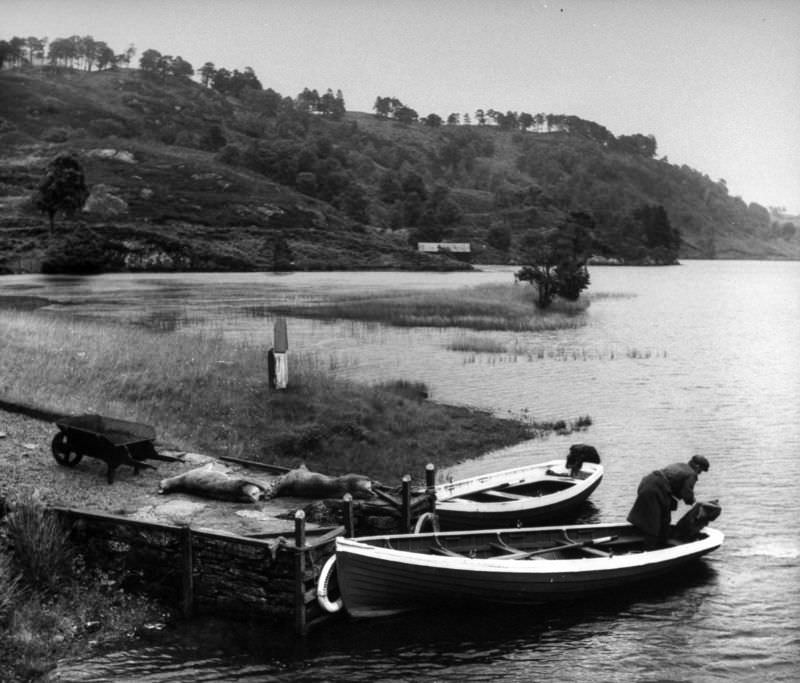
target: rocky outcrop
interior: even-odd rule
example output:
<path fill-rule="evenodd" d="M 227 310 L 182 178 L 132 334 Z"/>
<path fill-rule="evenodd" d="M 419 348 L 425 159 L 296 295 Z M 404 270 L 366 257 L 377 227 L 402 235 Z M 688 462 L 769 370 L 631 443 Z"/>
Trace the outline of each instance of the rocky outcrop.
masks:
<path fill-rule="evenodd" d="M 136 163 L 134 155 L 130 151 L 105 148 L 107 149 L 96 149 L 98 148 L 87 151 L 87 156 L 104 159 L 110 159 L 130 164 Z"/>
<path fill-rule="evenodd" d="M 91 187 L 91 192 L 83 208 L 84 212 L 107 218 L 123 215 L 128 213 L 129 208 L 127 202 L 120 197 L 112 193 L 113 188 L 104 184 L 98 184 Z"/>

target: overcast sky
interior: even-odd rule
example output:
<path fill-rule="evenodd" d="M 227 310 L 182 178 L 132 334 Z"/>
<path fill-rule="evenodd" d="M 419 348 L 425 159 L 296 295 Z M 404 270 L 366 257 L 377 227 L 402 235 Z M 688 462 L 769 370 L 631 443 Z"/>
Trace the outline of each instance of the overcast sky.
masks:
<path fill-rule="evenodd" d="M 348 110 L 371 111 L 377 95 L 396 97 L 422 115 L 473 112 L 478 108 L 575 115 L 605 125 L 613 134 L 654 134 L 659 155 L 727 182 L 730 193 L 765 206 L 781 206 L 800 214 L 800 0 L 345 0 L 0 0 L 0 38 L 87 35 L 106 42 L 118 54 L 133 43 L 139 56 L 148 48 L 187 60 L 197 69 L 207 61 L 230 70 L 251 66 L 264 87 L 294 97 L 304 88 L 342 90 Z"/>

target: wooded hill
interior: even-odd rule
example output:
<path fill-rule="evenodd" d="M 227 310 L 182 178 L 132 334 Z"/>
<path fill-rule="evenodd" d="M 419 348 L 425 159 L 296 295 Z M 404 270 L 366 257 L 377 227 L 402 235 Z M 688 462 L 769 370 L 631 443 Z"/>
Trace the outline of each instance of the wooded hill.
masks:
<path fill-rule="evenodd" d="M 382 110 L 375 114 L 342 111 L 342 93 L 330 100 L 340 108 L 322 111 L 309 104 L 308 90 L 294 98 L 252 86 L 228 94 L 182 77 L 126 69 L 86 72 L 61 67 L 29 67 L 0 70 L 0 272 L 59 270 L 58 259 L 71 250 L 83 250 L 82 258 L 95 270 L 245 270 L 274 268 L 278 246 L 285 261 L 300 269 L 396 268 L 463 268 L 456 259 L 417 253 L 417 241 L 470 242 L 473 263 L 524 263 L 520 250 L 525 233 L 559 225 L 572 212 L 585 212 L 594 219 L 597 256 L 626 263 L 669 263 L 672 246 L 680 258 L 800 258 L 800 240 L 791 217 L 773 216 L 766 208 L 729 195 L 723 182 L 655 157 L 656 141 L 647 136 L 615 136 L 600 125 L 569 116 L 548 116 L 549 132 L 494 125 L 449 125 L 437 117 L 410 120 Z M 80 214 L 69 220 L 57 219 L 54 235 L 31 200 L 50 160 L 68 150 L 77 154 L 92 194 Z M 666 213 L 666 226 L 650 220 Z"/>

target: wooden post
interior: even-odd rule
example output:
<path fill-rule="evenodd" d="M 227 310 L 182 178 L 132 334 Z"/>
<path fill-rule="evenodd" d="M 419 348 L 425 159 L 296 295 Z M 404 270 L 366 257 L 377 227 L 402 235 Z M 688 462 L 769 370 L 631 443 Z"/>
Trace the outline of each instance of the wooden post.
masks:
<path fill-rule="evenodd" d="M 435 486 L 435 466 L 431 463 L 426 465 L 425 475 L 426 487 L 427 492 L 430 493 L 432 492 Z"/>
<path fill-rule="evenodd" d="M 343 497 L 343 521 L 345 528 L 345 535 L 347 538 L 351 538 L 355 535 L 353 507 L 353 496 L 349 493 L 345 493 Z"/>
<path fill-rule="evenodd" d="M 194 609 L 193 557 L 193 544 L 191 527 L 188 525 L 181 531 L 182 561 L 182 581 L 181 598 L 182 602 L 181 606 L 184 617 L 191 617 Z"/>
<path fill-rule="evenodd" d="M 426 493 L 430 507 L 430 512 L 435 513 L 436 509 L 435 479 L 436 477 L 435 466 L 430 462 L 426 467 Z"/>
<path fill-rule="evenodd" d="M 288 338 L 286 322 L 285 318 L 281 317 L 276 319 L 274 326 L 274 344 L 273 344 L 275 368 L 275 387 L 278 389 L 286 389 L 288 382 Z"/>
<path fill-rule="evenodd" d="M 411 503 L 410 486 L 411 478 L 409 475 L 405 475 L 402 479 L 402 497 L 401 520 L 402 529 L 403 533 L 409 533 L 411 530 Z"/>
<path fill-rule="evenodd" d="M 307 631 L 307 619 L 305 603 L 305 543 L 306 539 L 305 532 L 305 514 L 303 510 L 298 510 L 295 514 L 295 532 L 294 536 L 295 550 L 295 633 L 299 635 L 306 635 Z"/>

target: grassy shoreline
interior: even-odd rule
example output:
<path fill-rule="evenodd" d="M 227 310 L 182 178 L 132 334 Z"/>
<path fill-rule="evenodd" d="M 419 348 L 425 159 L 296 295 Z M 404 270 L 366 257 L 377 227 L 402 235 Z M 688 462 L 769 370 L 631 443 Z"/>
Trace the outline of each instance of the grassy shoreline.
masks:
<path fill-rule="evenodd" d="M 541 434 L 548 426 L 495 417 L 486 412 L 429 402 L 425 386 L 396 381 L 370 387 L 332 377 L 327 370 L 328 360 L 315 353 L 292 353 L 292 378 L 287 391 L 269 389 L 264 347 L 244 342 L 228 342 L 219 335 L 165 335 L 138 328 L 48 317 L 32 313 L 4 311 L 0 312 L 3 352 L 0 361 L 0 396 L 67 414 L 93 412 L 153 424 L 161 441 L 180 448 L 294 466 L 304 461 L 309 468 L 328 473 L 360 472 L 381 481 L 396 481 L 405 474 L 421 477 L 428 461 L 440 468 Z"/>

